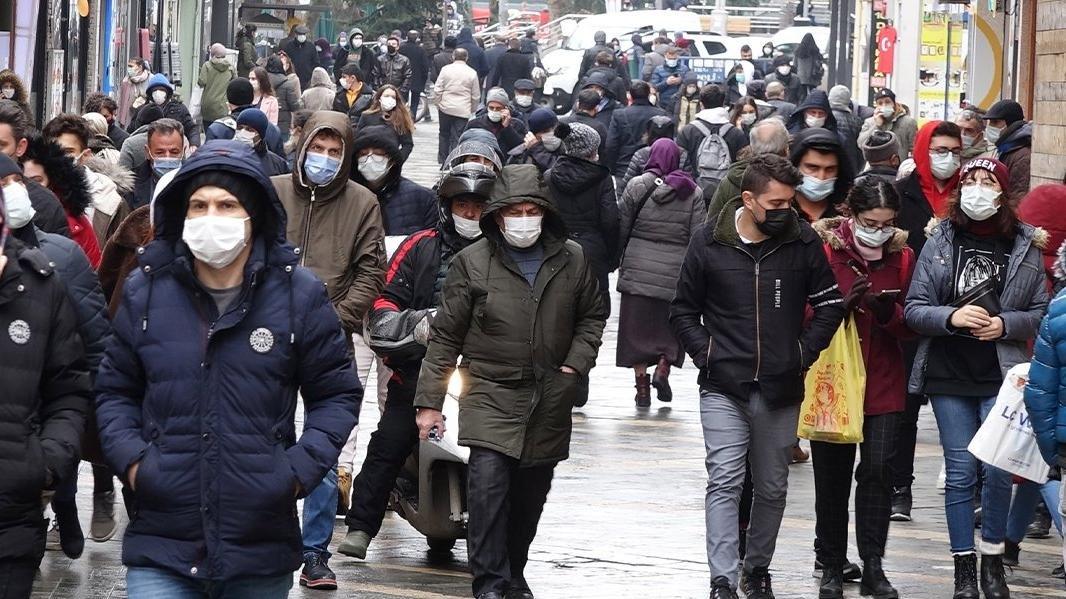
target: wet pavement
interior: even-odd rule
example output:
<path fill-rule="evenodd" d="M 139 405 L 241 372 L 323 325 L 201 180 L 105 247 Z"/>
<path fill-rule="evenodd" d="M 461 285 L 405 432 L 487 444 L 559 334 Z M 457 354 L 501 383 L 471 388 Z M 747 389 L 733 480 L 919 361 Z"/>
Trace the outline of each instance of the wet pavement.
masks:
<path fill-rule="evenodd" d="M 634 409 L 631 371 L 614 367 L 617 315 L 609 321 L 597 368 L 593 371 L 589 405 L 575 411 L 571 459 L 559 465 L 526 573 L 539 599 L 585 598 L 685 599 L 707 597 L 708 576 L 705 562 L 703 500 L 706 479 L 694 368 L 687 367 L 673 374 L 674 402 L 667 404 L 655 402 L 651 409 Z M 425 540 L 404 521 L 390 512 L 365 561 L 335 555 L 330 562 L 341 584 L 338 591 L 312 591 L 294 586 L 292 597 L 416 598 L 468 598 L 470 589 L 464 544 L 461 540 L 449 557 L 430 556 Z M 933 415 L 926 409 L 920 422 L 914 523 L 892 523 L 885 569 L 904 599 L 943 599 L 951 596 L 953 571 L 941 494 L 934 488 L 941 461 Z M 777 598 L 804 599 L 817 597 L 817 581 L 812 577 L 814 520 L 813 469 L 809 463 L 792 466 L 788 506 L 772 568 Z M 73 561 L 56 552 L 47 552 L 33 598 L 126 598 L 120 535 L 101 545 L 87 540 L 84 556 Z M 1063 582 L 1048 575 L 1061 561 L 1060 544 L 1057 539 L 1024 541 L 1021 564 L 1009 577 L 1013 597 L 1066 597 Z M 415 137 L 417 150 L 404 171 L 423 184 L 431 184 L 436 171 L 436 126 L 421 124 Z M 369 394 L 361 413 L 360 457 L 378 418 L 378 407 Z M 79 500 L 86 529 L 91 508 L 92 477 L 88 464 L 81 464 Z M 338 519 L 332 548 L 344 537 L 344 523 Z M 846 597 L 859 598 L 858 585 L 846 585 Z M 851 558 L 858 558 L 852 538 Z"/>

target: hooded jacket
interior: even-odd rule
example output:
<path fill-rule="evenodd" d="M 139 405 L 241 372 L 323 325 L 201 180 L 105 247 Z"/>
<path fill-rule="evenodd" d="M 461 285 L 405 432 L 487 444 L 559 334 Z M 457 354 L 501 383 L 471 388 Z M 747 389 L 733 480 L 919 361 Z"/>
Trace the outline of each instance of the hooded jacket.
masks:
<path fill-rule="evenodd" d="M 298 111 L 302 108 L 301 97 L 302 86 L 298 78 L 287 76 L 284 72 L 280 56 L 271 56 L 267 63 L 268 76 L 271 86 L 278 101 L 279 106 L 277 127 L 283 134 L 287 135 L 291 127 L 292 113 Z M 283 154 L 283 150 L 278 152 L 272 148 L 275 153 Z M 307 76 L 310 77 L 310 70 Z"/>
<path fill-rule="evenodd" d="M 174 97 L 174 87 L 164 75 L 158 73 L 152 75 L 148 80 L 145 93 L 148 103 L 152 103 L 152 92 L 159 88 L 167 91 L 167 99 L 160 107 L 163 113 L 163 117 L 176 120 L 182 124 L 187 139 L 192 146 L 201 146 L 201 140 L 198 123 L 193 120 L 188 109 L 181 101 Z M 138 116 L 134 118 L 127 129 L 130 133 L 135 133 L 145 123 L 141 123 L 138 111 Z"/>
<path fill-rule="evenodd" d="M 353 133 L 345 117 L 339 113 L 324 111 L 311 115 L 303 129 L 292 174 L 274 176 L 271 180 L 287 213 L 287 238 L 300 248 L 300 264 L 312 270 L 326 285 L 327 292 L 349 337 L 351 333 L 362 334 L 362 322 L 374 299 L 382 288 L 385 269 L 384 232 L 381 219 L 381 210 L 374 193 L 344 176 L 349 172 L 353 158 Z M 344 139 L 343 159 L 337 176 L 325 186 L 316 187 L 307 180 L 303 167 L 311 140 L 321 131 L 332 131 Z"/>
<path fill-rule="evenodd" d="M 900 197 L 901 207 L 897 220 L 897 227 L 908 231 L 908 243 L 917 256 L 921 255 L 926 239 L 927 225 L 932 218 L 942 216 L 949 198 L 957 188 L 959 179 L 958 172 L 953 176 L 940 194 L 942 199 L 936 202 L 930 200 L 928 193 L 936 184 L 931 169 L 931 162 L 929 151 L 933 131 L 941 121 L 930 121 L 924 125 L 916 138 L 914 152 L 915 169 L 911 174 L 897 183 L 896 188 Z"/>
<path fill-rule="evenodd" d="M 38 228 L 45 232 L 58 234 L 68 238 L 71 236 L 65 213 L 62 205 L 56 196 L 49 189 L 30 179 L 24 177 L 23 182 L 26 186 L 32 206 L 35 211 L 33 222 Z"/>
<path fill-rule="evenodd" d="M 472 31 L 469 27 L 463 27 L 460 31 L 457 37 L 457 48 L 461 48 L 467 50 L 468 54 L 468 65 L 477 71 L 479 79 L 484 79 L 489 74 L 489 65 L 485 62 L 484 51 L 473 38 Z"/>
<path fill-rule="evenodd" d="M 131 465 L 139 464 L 134 487 L 128 494 L 131 518 L 121 547 L 125 566 L 158 568 L 199 581 L 231 580 L 238 577 L 287 575 L 300 565 L 302 544 L 295 500 L 317 486 L 334 463 L 357 418 L 362 396 L 342 329 L 320 280 L 298 264 L 300 256 L 285 240 L 286 213 L 250 147 L 234 142 L 210 142 L 189 159 L 154 203 L 154 240 L 138 254 L 139 267 L 128 278 L 96 386 L 98 420 L 102 445 L 109 463 L 124 481 Z M 221 315 L 193 272 L 194 262 L 182 238 L 190 180 L 202 172 L 221 171 L 248 178 L 261 193 L 254 199 L 257 217 L 239 296 Z M 297 442 L 294 418 L 299 390 L 306 415 L 302 435 Z"/>
<path fill-rule="evenodd" d="M 901 104 L 897 104 L 897 109 L 893 116 L 885 121 L 883 126 L 878 127 L 875 115 L 864 120 L 858 139 L 858 144 L 863 146 L 875 130 L 889 131 L 894 133 L 899 141 L 899 156 L 901 161 L 906 160 L 912 151 L 917 157 L 916 138 L 918 130 L 917 122 L 910 116 L 907 107 Z"/>
<path fill-rule="evenodd" d="M 1004 163 L 1008 168 L 1010 175 L 1006 196 L 1013 206 L 1017 206 L 1030 190 L 1030 171 L 1032 136 L 1032 123 L 1019 121 L 1005 128 L 996 144 L 997 159 Z"/>
<path fill-rule="evenodd" d="M 0 440 L 5 448 L 0 457 L 0 467 L 4 472 L 0 485 L 0 560 L 22 559 L 39 562 L 44 555 L 45 527 L 42 523 L 41 494 L 44 489 L 53 489 L 60 480 L 73 475 L 79 459 L 79 448 L 91 395 L 91 385 L 82 341 L 78 334 L 76 315 L 62 283 L 44 253 L 9 237 L 2 250 L 9 260 L 0 275 L 0 378 L 4 384 L 3 409 L 0 413 Z"/>
<path fill-rule="evenodd" d="M 219 63 L 209 59 L 202 65 L 197 82 L 198 87 L 203 88 L 201 103 L 201 115 L 203 122 L 210 123 L 227 115 L 229 111 L 226 92 L 229 82 L 236 77 L 236 73 L 228 61 Z"/>
<path fill-rule="evenodd" d="M 303 90 L 301 97 L 301 102 L 304 109 L 313 111 L 335 109 L 336 90 L 326 69 L 319 67 L 313 71 L 308 88 Z"/>
<path fill-rule="evenodd" d="M 553 168 L 544 175 L 554 205 L 565 225 L 570 239 L 580 244 L 592 270 L 604 299 L 604 307 L 609 306 L 609 289 L 608 274 L 616 268 L 619 239 L 619 209 L 610 170 L 597 163 L 567 155 L 559 156 Z"/>
<path fill-rule="evenodd" d="M 485 447 L 520 461 L 523 466 L 552 465 L 569 457 L 572 407 L 583 404 L 588 392 L 588 374 L 594 365 L 607 316 L 595 280 L 580 244 L 567 240 L 564 225 L 536 168 L 531 165 L 505 166 L 480 221 L 484 237 L 461 252 L 454 258 L 445 281 L 439 308 L 431 326 L 431 340 L 421 369 L 414 406 L 441 409 L 450 378 L 460 354 L 465 388 L 460 396 L 459 440 L 461 445 Z M 531 287 L 506 248 L 495 214 L 504 207 L 523 202 L 534 202 L 545 210 L 540 241 L 544 260 Z M 569 374 L 559 371 L 564 364 L 578 373 Z"/>
<path fill-rule="evenodd" d="M 492 133 L 496 138 L 501 151 L 506 156 L 509 152 L 523 143 L 527 129 L 523 121 L 515 116 L 510 119 L 508 126 L 504 127 L 502 120 L 498 123 L 492 122 L 486 113 L 470 120 L 466 125 L 465 130 L 476 128 L 484 129 Z"/>
<path fill-rule="evenodd" d="M 739 195 L 726 204 L 715 222 L 707 222 L 693 234 L 683 261 L 669 316 L 674 333 L 700 371 L 698 381 L 702 390 L 720 393 L 736 401 L 746 401 L 755 382 L 770 406 L 796 406 L 803 400 L 803 374 L 828 345 L 844 316 L 843 299 L 819 238 L 810 226 L 797 218 L 786 232 L 765 241 L 759 258 L 754 258 L 741 240 L 735 222 L 736 211 L 743 206 Z M 813 307 L 813 315 L 804 326 L 807 305 Z"/>
<path fill-rule="evenodd" d="M 823 201 L 831 208 L 846 201 L 846 197 L 852 185 L 854 178 L 854 170 L 838 135 L 822 128 L 805 129 L 792 136 L 789 146 L 789 160 L 796 167 L 804 155 L 812 148 L 830 151 L 837 156 L 838 168 L 834 191 Z"/>
<path fill-rule="evenodd" d="M 93 205 L 93 197 L 90 191 L 86 171 L 82 168 L 75 166 L 67 155 L 56 145 L 38 137 L 31 140 L 23 159 L 37 162 L 44 170 L 48 177 L 49 189 L 59 200 L 63 208 L 69 230 L 69 235 L 83 250 L 94 268 L 99 265 L 101 248 L 87 212 Z"/>
<path fill-rule="evenodd" d="M 236 108 L 227 116 L 217 120 L 209 125 L 206 131 L 206 140 L 232 140 L 236 131 L 236 120 L 243 111 L 250 108 L 255 108 L 255 105 L 244 105 Z M 280 127 L 268 122 L 265 138 L 265 143 L 270 151 L 280 156 L 285 152 Z M 144 147 L 147 142 L 146 133 L 138 144 L 140 148 L 140 162 L 136 162 L 137 158 L 132 154 L 137 148 L 130 148 L 127 153 L 127 145 L 123 145 L 123 154 L 131 153 L 130 161 L 139 164 L 145 161 Z M 279 112 L 279 124 L 282 121 Z"/>
<path fill-rule="evenodd" d="M 681 197 L 654 173 L 646 172 L 627 184 L 619 204 L 621 230 L 619 244 L 622 252 L 617 287 L 620 292 L 665 301 L 673 299 L 685 250 L 693 233 L 705 220 L 701 189 L 697 187 L 689 197 Z M 644 197 L 649 197 L 638 213 L 638 207 Z"/>
<path fill-rule="evenodd" d="M 850 290 L 861 272 L 870 283 L 866 298 L 885 291 L 897 290 L 891 314 L 883 323 L 868 309 L 862 306 L 850 314 L 854 317 L 866 373 L 864 411 L 867 416 L 903 412 L 906 406 L 907 371 L 901 341 L 914 337 L 904 321 L 904 304 L 916 261 L 913 251 L 906 244 L 907 232 L 898 229 L 882 248 L 883 258 L 875 263 L 867 262 L 857 251 L 851 218 L 838 217 L 816 221 L 812 226 L 824 242 L 826 254 L 840 290 Z"/>
<path fill-rule="evenodd" d="M 377 57 L 373 51 L 368 46 L 364 45 L 357 49 L 350 47 L 346 49 L 343 48 L 334 53 L 335 62 L 333 68 L 334 79 L 339 80 L 342 75 L 342 69 L 351 61 L 356 61 L 363 74 L 365 82 L 369 84 L 378 81 L 379 75 L 379 67 Z"/>
<path fill-rule="evenodd" d="M 952 336 L 955 332 L 949 321 L 956 308 L 951 306 L 954 287 L 954 241 L 957 226 L 948 220 L 941 221 L 933 220 L 928 225 L 928 239 L 918 259 L 907 297 L 905 312 L 907 325 L 920 336 L 908 388 L 909 393 L 922 394 L 933 337 Z M 994 342 L 1002 377 L 1014 366 L 1029 360 L 1029 342 L 1035 337 L 1049 300 L 1040 249 L 1047 243 L 1047 232 L 1020 222 L 1009 257 L 1003 287 L 999 297 L 1002 310 L 998 315 L 1004 322 L 1004 335 Z"/>
<path fill-rule="evenodd" d="M 828 96 L 825 91 L 818 89 L 814 89 L 807 96 L 796 108 L 790 117 L 787 123 L 787 128 L 790 134 L 795 134 L 802 130 L 809 128 L 805 121 L 805 110 L 809 108 L 818 108 L 824 110 L 826 114 L 826 120 L 822 128 L 837 134 L 837 123 L 836 118 L 829 103 Z"/>
<path fill-rule="evenodd" d="M 100 248 L 104 248 L 108 239 L 114 234 L 123 220 L 127 217 L 131 210 L 136 179 L 130 171 L 100 158 L 92 158 L 84 166 L 89 191 L 92 195 L 94 211 L 92 219 L 93 228 Z"/>
<path fill-rule="evenodd" d="M 16 103 L 26 116 L 29 123 L 35 122 L 28 103 L 29 95 L 27 90 L 21 78 L 13 71 L 9 69 L 4 69 L 0 71 L 0 87 L 7 85 L 11 85 L 15 91 L 15 96 L 8 101 Z"/>
<path fill-rule="evenodd" d="M 432 191 L 415 183 L 401 175 L 404 161 L 397 136 L 391 126 L 380 125 L 360 129 L 358 137 L 353 144 L 353 157 L 350 169 L 350 178 L 360 185 L 366 187 L 376 195 L 382 211 L 382 220 L 386 235 L 390 236 L 401 235 L 405 236 L 424 229 L 432 228 L 438 221 L 438 210 L 435 196 Z M 376 189 L 371 186 L 359 170 L 355 157 L 361 149 L 376 148 L 384 149 L 388 152 L 391 165 L 389 171 L 384 175 L 382 185 Z"/>
<path fill-rule="evenodd" d="M 235 46 L 238 51 L 237 69 L 238 77 L 248 78 L 249 74 L 256 66 L 256 62 L 258 57 L 255 45 L 254 35 L 247 35 L 246 31 L 242 28 L 237 34 L 235 40 Z"/>

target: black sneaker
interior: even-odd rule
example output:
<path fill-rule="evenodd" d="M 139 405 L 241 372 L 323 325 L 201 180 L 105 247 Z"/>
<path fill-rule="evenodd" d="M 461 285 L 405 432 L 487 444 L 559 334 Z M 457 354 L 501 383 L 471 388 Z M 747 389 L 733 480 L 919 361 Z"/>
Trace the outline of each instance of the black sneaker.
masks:
<path fill-rule="evenodd" d="M 862 572 L 860 568 L 856 563 L 848 561 L 843 568 L 843 578 L 844 582 L 855 582 L 860 580 L 862 576 Z M 814 565 L 814 569 L 812 573 L 813 578 L 822 578 L 823 570 L 823 566 L 821 562 L 816 559 Z"/>
<path fill-rule="evenodd" d="M 754 568 L 750 573 L 744 571 L 741 576 L 740 586 L 747 599 L 775 599 L 771 583 L 771 576 L 765 567 Z"/>
<path fill-rule="evenodd" d="M 913 501 L 910 486 L 906 487 L 893 487 L 891 501 L 891 511 L 890 520 L 898 522 L 908 522 L 912 521 L 911 513 Z"/>
<path fill-rule="evenodd" d="M 337 585 L 335 573 L 329 568 L 327 563 L 321 554 L 313 553 L 307 553 L 304 559 L 304 566 L 301 572 L 299 584 L 310 589 L 323 590 L 337 590 Z"/>
<path fill-rule="evenodd" d="M 736 593 L 731 587 L 727 578 L 723 576 L 718 576 L 712 582 L 712 587 L 710 593 L 710 599 L 739 599 Z"/>
<path fill-rule="evenodd" d="M 1066 567 L 1064 567 L 1064 564 L 1060 563 L 1060 565 L 1051 572 L 1051 576 L 1060 579 L 1066 579 Z"/>

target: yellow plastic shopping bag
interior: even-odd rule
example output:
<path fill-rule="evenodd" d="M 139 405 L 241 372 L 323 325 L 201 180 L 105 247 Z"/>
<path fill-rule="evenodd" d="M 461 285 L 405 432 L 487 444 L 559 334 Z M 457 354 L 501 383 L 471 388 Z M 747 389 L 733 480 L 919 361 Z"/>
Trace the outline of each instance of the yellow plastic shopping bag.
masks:
<path fill-rule="evenodd" d="M 857 330 L 851 315 L 839 327 L 828 346 L 809 370 L 805 379 L 805 396 L 801 407 L 797 433 L 799 437 L 811 440 L 844 444 L 863 442 L 864 403 L 866 380 L 866 373 Z"/>

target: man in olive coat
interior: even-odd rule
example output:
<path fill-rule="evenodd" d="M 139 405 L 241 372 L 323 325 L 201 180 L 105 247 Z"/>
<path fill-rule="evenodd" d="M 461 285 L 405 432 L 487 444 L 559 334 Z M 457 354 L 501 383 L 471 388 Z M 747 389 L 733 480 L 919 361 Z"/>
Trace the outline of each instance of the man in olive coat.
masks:
<path fill-rule="evenodd" d="M 473 577 L 473 595 L 480 599 L 533 598 L 523 572 L 557 462 L 567 459 L 572 427 L 571 408 L 585 404 L 588 392 L 588 375 L 596 360 L 606 317 L 597 284 L 580 245 L 568 240 L 545 183 L 534 165 L 509 165 L 502 170 L 480 222 L 484 237 L 455 256 L 442 290 L 440 306 L 431 327 L 431 338 L 420 374 L 415 401 L 420 438 L 426 440 L 432 428 L 443 434 L 446 425 L 440 411 L 458 356 L 465 386 L 460 398 L 459 444 L 471 447 L 468 477 L 468 556 Z"/>

